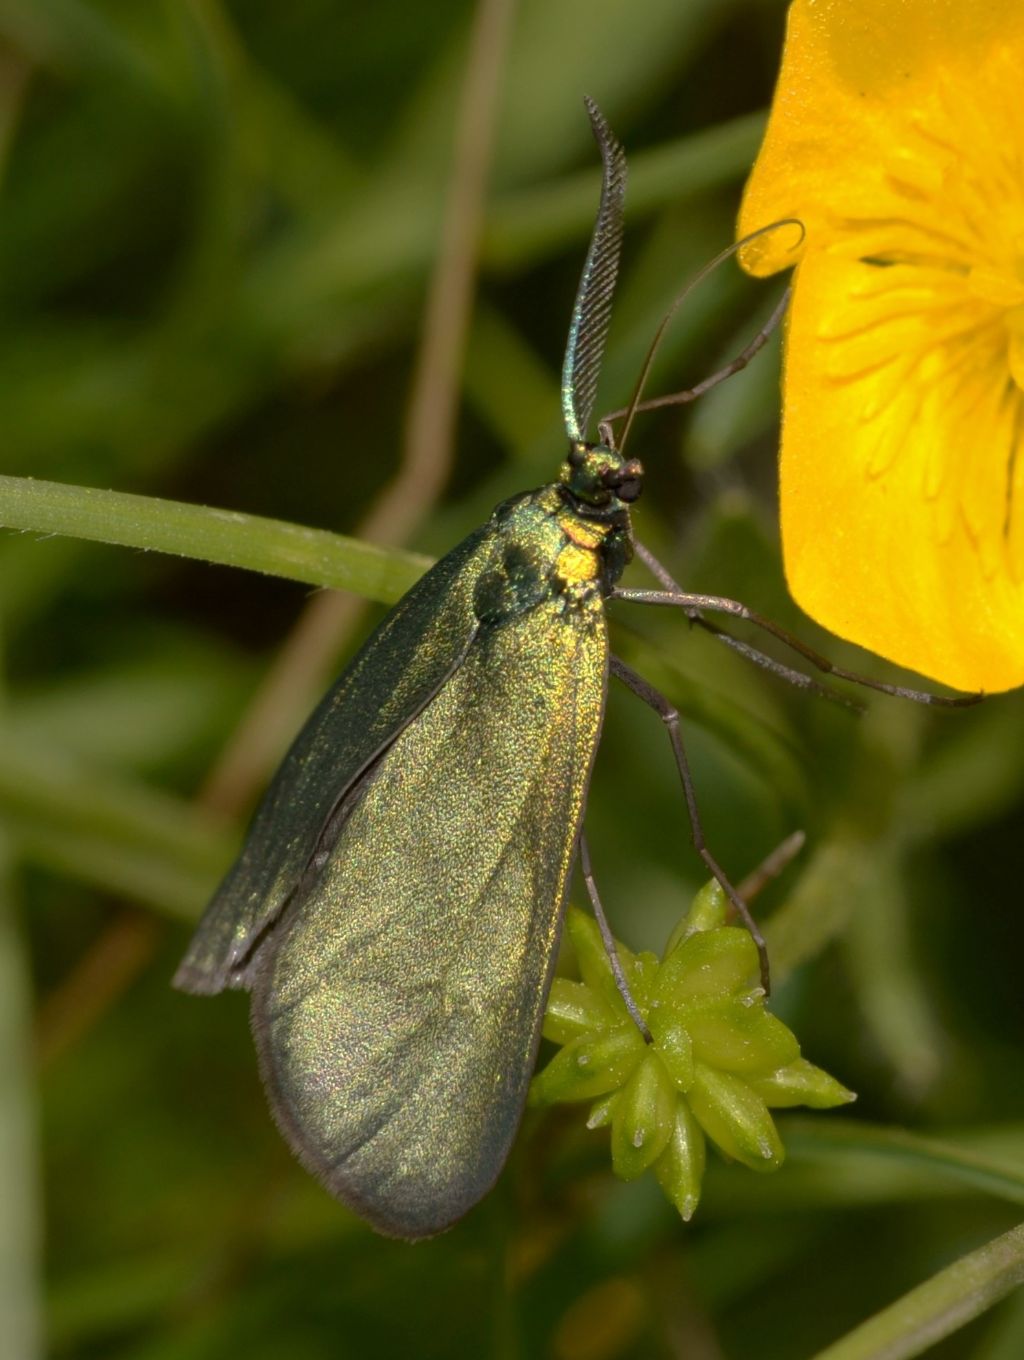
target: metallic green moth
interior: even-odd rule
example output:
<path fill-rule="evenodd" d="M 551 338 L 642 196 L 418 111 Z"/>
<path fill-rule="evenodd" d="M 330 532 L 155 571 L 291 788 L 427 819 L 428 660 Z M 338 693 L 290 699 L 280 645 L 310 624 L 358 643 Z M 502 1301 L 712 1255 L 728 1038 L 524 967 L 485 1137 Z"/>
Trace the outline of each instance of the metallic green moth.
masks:
<path fill-rule="evenodd" d="M 595 106 L 587 102 L 605 165 L 601 204 L 577 299 L 563 374 L 570 452 L 558 482 L 512 498 L 422 578 L 392 610 L 306 723 L 257 810 L 240 856 L 209 906 L 174 979 L 177 987 L 200 994 L 241 987 L 251 991 L 253 1028 L 263 1078 L 276 1120 L 299 1159 L 341 1200 L 382 1232 L 412 1239 L 439 1232 L 465 1213 L 491 1187 L 509 1152 L 532 1073 L 604 708 L 609 658 L 604 602 L 633 552 L 628 506 L 640 493 L 642 470 L 606 444 L 586 442 L 618 263 L 626 160 Z"/>

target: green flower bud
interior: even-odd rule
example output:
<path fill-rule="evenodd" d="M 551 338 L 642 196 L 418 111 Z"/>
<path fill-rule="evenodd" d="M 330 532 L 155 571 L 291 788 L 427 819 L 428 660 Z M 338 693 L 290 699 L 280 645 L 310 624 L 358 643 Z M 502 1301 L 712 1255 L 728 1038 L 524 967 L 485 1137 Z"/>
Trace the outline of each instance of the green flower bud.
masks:
<path fill-rule="evenodd" d="M 652 1006 L 647 1013 L 647 1022 L 654 1041 L 654 1047 L 668 1075 L 678 1089 L 685 1093 L 692 1085 L 694 1073 L 694 1051 L 692 1038 L 684 1023 L 677 1019 L 669 1007 Z"/>
<path fill-rule="evenodd" d="M 749 989 L 758 979 L 759 967 L 756 947 L 746 929 L 725 926 L 712 930 L 692 935 L 676 947 L 665 959 L 661 966 L 654 997 L 663 1002 L 678 1002 L 709 995 L 718 997 Z"/>
<path fill-rule="evenodd" d="M 567 1044 L 533 1080 L 530 1095 L 531 1104 L 541 1104 L 590 1099 L 623 1086 L 644 1056 L 647 1047 L 636 1027 L 631 1021 L 606 1031 L 583 1035 Z"/>
<path fill-rule="evenodd" d="M 605 1028 L 617 1022 L 619 1018 L 605 1002 L 582 982 L 576 982 L 557 977 L 552 984 L 543 1025 L 543 1037 L 563 1045 L 585 1033 Z"/>
<path fill-rule="evenodd" d="M 696 933 L 711 930 L 724 925 L 727 917 L 728 904 L 724 891 L 716 880 L 712 879 L 697 892 L 689 910 L 675 928 L 670 937 L 663 956 L 667 958 L 681 943 Z"/>
<path fill-rule="evenodd" d="M 644 1013 L 651 1005 L 654 989 L 659 979 L 661 965 L 657 956 L 653 952 L 645 951 L 635 955 L 628 955 L 624 958 L 620 955 L 620 960 L 635 1001 Z"/>
<path fill-rule="evenodd" d="M 706 1157 L 706 1142 L 704 1133 L 685 1101 L 677 1099 L 675 1109 L 675 1121 L 671 1137 L 662 1155 L 654 1165 L 654 1170 L 660 1185 L 679 1212 L 684 1221 L 689 1221 L 696 1209 L 700 1197 Z"/>
<path fill-rule="evenodd" d="M 613 1169 L 621 1179 L 630 1180 L 639 1176 L 661 1156 L 673 1132 L 677 1102 L 676 1091 L 656 1054 L 649 1050 L 625 1085 L 613 1111 L 611 1148 Z"/>
<path fill-rule="evenodd" d="M 555 980 L 543 1033 L 564 1047 L 533 1080 L 530 1097 L 534 1105 L 574 1100 L 592 1100 L 588 1128 L 610 1127 L 613 1170 L 623 1179 L 631 1180 L 650 1168 L 685 1220 L 693 1214 L 700 1197 L 708 1137 L 726 1157 L 760 1172 L 778 1169 L 785 1155 L 768 1107 L 801 1104 L 822 1108 L 851 1101 L 852 1093 L 801 1057 L 795 1035 L 766 1009 L 755 946 L 745 929 L 725 925 L 727 900 L 716 883 L 700 891 L 662 960 L 617 946 L 619 961 L 649 1034 L 648 1043 L 624 1005 L 596 921 L 576 910 L 569 911 L 568 926 L 582 981 Z"/>
<path fill-rule="evenodd" d="M 797 1059 L 769 1075 L 752 1079 L 749 1084 L 754 1091 L 763 1098 L 768 1106 L 779 1108 L 799 1105 L 821 1109 L 833 1107 L 854 1101 L 857 1096 L 826 1072 L 802 1058 Z"/>
<path fill-rule="evenodd" d="M 597 1129 L 610 1125 L 617 1105 L 622 1097 L 621 1089 L 604 1096 L 594 1102 L 587 1120 L 587 1129 Z"/>
<path fill-rule="evenodd" d="M 745 1075 L 764 1075 L 795 1061 L 799 1056 L 799 1046 L 794 1035 L 784 1024 L 765 1010 L 763 1004 L 745 1004 L 742 1000 L 731 998 L 717 1002 L 707 997 L 701 1006 L 687 1007 L 683 1014 L 683 1022 L 690 1033 L 695 1060 L 712 1067 Z"/>
<path fill-rule="evenodd" d="M 567 928 L 583 983 L 600 999 L 606 1003 L 618 1019 L 623 1021 L 629 1018 L 615 979 L 604 943 L 595 920 L 578 909 L 570 907 L 567 917 Z M 628 979 L 632 984 L 634 957 L 630 951 L 619 943 L 617 949 L 619 960 Z"/>
<path fill-rule="evenodd" d="M 784 1158 L 784 1151 L 765 1101 L 740 1077 L 697 1063 L 694 1082 L 688 1097 L 691 1108 L 705 1131 L 724 1153 L 754 1170 L 769 1171 L 778 1169 Z"/>

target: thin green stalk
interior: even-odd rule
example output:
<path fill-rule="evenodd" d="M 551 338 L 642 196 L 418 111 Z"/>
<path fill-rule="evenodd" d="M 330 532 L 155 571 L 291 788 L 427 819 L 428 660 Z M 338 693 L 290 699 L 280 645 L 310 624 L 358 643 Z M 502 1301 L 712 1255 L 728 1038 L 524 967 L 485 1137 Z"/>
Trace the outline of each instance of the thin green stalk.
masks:
<path fill-rule="evenodd" d="M 7 839 L 0 836 L 0 1352 L 11 1360 L 30 1360 L 42 1354 L 40 1295 L 42 1235 L 39 1179 L 35 1148 L 35 1100 L 31 1056 L 31 989 L 26 953 L 13 899 Z"/>
<path fill-rule="evenodd" d="M 841 1119 L 809 1120 L 798 1117 L 779 1121 L 787 1152 L 794 1161 L 818 1158 L 827 1159 L 833 1168 L 847 1156 L 875 1158 L 902 1163 L 909 1170 L 923 1170 L 936 1173 L 1016 1204 L 1024 1204 L 1024 1165 L 979 1154 L 954 1144 L 901 1129 Z"/>
<path fill-rule="evenodd" d="M 35 1082 L 32 1057 L 32 985 L 27 950 L 15 897 L 14 864 L 6 828 L 0 829 L 0 1352 L 12 1360 L 32 1360 L 42 1354 L 41 1290 L 43 1237 L 40 1176 L 36 1153 L 36 1115 Z M 4 677 L 0 672 L 0 711 L 5 706 Z"/>
<path fill-rule="evenodd" d="M 818 1353 L 814 1360 L 903 1360 L 917 1356 L 988 1309 L 1024 1282 L 1024 1223 L 955 1262 L 846 1335 L 842 1339 Z"/>
<path fill-rule="evenodd" d="M 144 496 L 0 475 L 0 527 L 88 539 L 99 542 L 168 553 L 265 573 L 313 585 L 342 589 L 381 603 L 395 602 L 429 565 L 429 560 L 417 554 L 380 547 L 332 533 L 253 515 Z"/>

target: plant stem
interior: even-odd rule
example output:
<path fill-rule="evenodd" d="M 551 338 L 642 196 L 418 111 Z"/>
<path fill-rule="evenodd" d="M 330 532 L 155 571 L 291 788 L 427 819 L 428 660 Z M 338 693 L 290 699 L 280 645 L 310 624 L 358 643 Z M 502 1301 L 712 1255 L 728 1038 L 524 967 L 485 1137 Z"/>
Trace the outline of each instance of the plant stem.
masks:
<path fill-rule="evenodd" d="M 998 1302 L 1014 1288 L 1024 1282 L 1024 1223 L 948 1266 L 818 1354 L 814 1360 L 904 1360 L 920 1354 Z"/>

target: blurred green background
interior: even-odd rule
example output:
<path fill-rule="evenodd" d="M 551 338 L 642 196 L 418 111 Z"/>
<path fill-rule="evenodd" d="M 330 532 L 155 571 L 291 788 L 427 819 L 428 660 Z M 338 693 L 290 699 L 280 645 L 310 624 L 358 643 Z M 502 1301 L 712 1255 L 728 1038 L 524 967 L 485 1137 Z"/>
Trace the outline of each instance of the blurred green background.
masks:
<path fill-rule="evenodd" d="M 789 690 L 671 615 L 613 606 L 614 645 L 681 707 L 710 846 L 737 878 L 797 826 L 808 832 L 807 850 L 763 899 L 779 985 L 773 1004 L 801 1037 L 806 1055 L 860 1093 L 854 1117 L 781 1120 L 791 1159 L 774 1178 L 715 1164 L 696 1221 L 682 1226 L 653 1182 L 615 1183 L 603 1134 L 586 1132 L 579 1110 L 529 1117 L 499 1188 L 455 1231 L 414 1248 L 375 1237 L 297 1168 L 274 1129 L 259 1086 L 241 995 L 199 1001 L 168 986 L 191 925 L 231 856 L 268 766 L 382 606 L 343 614 L 305 586 L 239 570 L 38 533 L 0 534 L 0 1320 L 3 1356 L 178 1358 L 552 1356 L 562 1359 L 806 1357 L 941 1267 L 1014 1225 L 1024 1202 L 1021 921 L 1024 702 L 1015 694 L 963 713 L 933 714 L 881 698 L 862 719 Z M 3 0 L 0 4 L 0 473 L 203 503 L 441 553 L 511 493 L 554 476 L 563 451 L 557 381 L 568 318 L 600 181 L 581 95 L 597 98 L 631 156 L 626 253 L 598 407 L 624 401 L 658 320 L 685 279 L 728 241 L 776 72 L 785 12 L 777 0 L 521 0 L 481 35 L 467 0 L 362 5 L 311 0 Z M 636 529 L 688 587 L 739 596 L 846 664 L 892 679 L 891 670 L 819 633 L 786 600 L 773 506 L 778 364 L 777 346 L 683 417 L 641 418 L 631 443 L 649 471 Z M 649 710 L 613 691 L 588 818 L 597 871 L 616 931 L 633 947 L 659 949 L 700 881 L 667 742 Z M 779 295 L 726 265 L 685 305 L 655 366 L 652 393 L 694 383 L 743 346 Z M 456 125 L 496 123 L 476 252 L 470 175 L 453 275 L 436 283 L 446 202 L 461 165 Z M 1024 1353 L 1024 1307 L 1012 1298 L 935 1348 L 935 1356 L 1010 1360 Z M 443 334 L 468 316 L 464 361 L 446 385 Z M 408 414 L 416 387 L 454 408 L 454 437 L 436 415 Z M 872 1125 L 903 1126 L 946 1143 L 949 1155 L 880 1135 Z"/>

